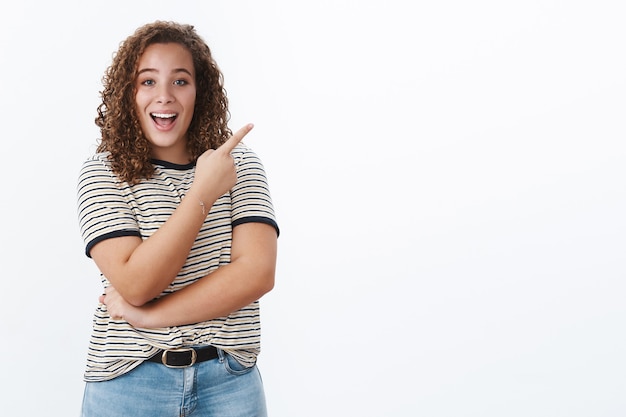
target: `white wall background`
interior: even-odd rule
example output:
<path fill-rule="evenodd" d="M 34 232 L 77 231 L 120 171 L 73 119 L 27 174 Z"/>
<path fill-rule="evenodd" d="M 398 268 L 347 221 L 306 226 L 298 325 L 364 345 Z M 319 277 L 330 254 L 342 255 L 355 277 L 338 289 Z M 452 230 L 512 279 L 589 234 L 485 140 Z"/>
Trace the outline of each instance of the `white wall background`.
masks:
<path fill-rule="evenodd" d="M 251 120 L 257 126 L 247 139 L 265 162 L 282 231 L 276 289 L 263 299 L 264 344 L 260 362 L 272 417 L 341 416 L 534 416 L 621 416 L 626 414 L 625 252 L 626 248 L 626 128 L 626 8 L 620 0 L 430 1 L 182 1 L 34 2 L 25 0 L 5 6 L 0 16 L 0 107 L 2 162 L 0 332 L 0 415 L 78 416 L 83 388 L 82 375 L 92 315 L 100 289 L 94 265 L 84 256 L 75 213 L 75 186 L 80 163 L 94 150 L 98 132 L 93 123 L 101 78 L 117 45 L 139 25 L 158 19 L 192 23 L 209 43 L 225 75 L 234 129 Z"/>

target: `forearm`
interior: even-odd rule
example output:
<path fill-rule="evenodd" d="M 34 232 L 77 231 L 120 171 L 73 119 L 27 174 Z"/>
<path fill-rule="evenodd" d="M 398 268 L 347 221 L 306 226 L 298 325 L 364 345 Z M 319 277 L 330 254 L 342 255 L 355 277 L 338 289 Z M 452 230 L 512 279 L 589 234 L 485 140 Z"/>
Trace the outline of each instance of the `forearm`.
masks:
<path fill-rule="evenodd" d="M 151 328 L 175 326 L 205 321 L 225 316 L 244 307 L 257 300 L 272 289 L 274 284 L 274 270 L 255 271 L 250 268 L 240 264 L 231 264 L 220 268 L 209 275 L 186 287 L 174 293 L 166 295 L 143 306 L 137 318 L 137 323 L 130 323 L 139 327 Z"/>

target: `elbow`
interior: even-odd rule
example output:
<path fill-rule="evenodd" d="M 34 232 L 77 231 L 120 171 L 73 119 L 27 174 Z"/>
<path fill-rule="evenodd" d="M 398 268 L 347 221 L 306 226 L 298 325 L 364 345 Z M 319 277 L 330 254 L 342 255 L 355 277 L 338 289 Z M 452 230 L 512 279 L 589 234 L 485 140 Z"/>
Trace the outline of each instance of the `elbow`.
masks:
<path fill-rule="evenodd" d="M 130 290 L 123 292 L 118 290 L 126 302 L 135 307 L 141 307 L 151 301 L 159 295 L 153 295 L 152 293 L 140 292 L 135 289 L 134 291 Z"/>
<path fill-rule="evenodd" d="M 247 293 L 251 300 L 257 300 L 267 293 L 273 290 L 275 283 L 276 266 L 274 262 L 259 262 L 259 259 L 241 258 L 234 262 L 230 265 L 237 265 L 237 269 L 233 271 L 232 277 L 239 282 L 240 289 L 242 293 Z"/>
<path fill-rule="evenodd" d="M 264 295 L 268 293 L 273 290 L 275 282 L 273 275 L 271 279 L 269 279 L 265 280 L 264 284 L 261 288 L 262 295 Z"/>
<path fill-rule="evenodd" d="M 127 303 L 135 307 L 141 307 L 150 302 L 161 295 L 163 290 L 160 286 L 157 286 L 154 280 L 147 281 L 147 280 L 142 281 L 139 276 L 133 276 L 129 274 L 122 279 L 108 279 Z"/>
<path fill-rule="evenodd" d="M 260 296 L 264 295 L 272 291 L 275 285 L 275 272 L 276 271 L 272 270 L 265 273 L 262 280 L 260 280 L 260 284 L 259 288 Z"/>
<path fill-rule="evenodd" d="M 144 297 L 134 296 L 136 297 L 129 297 L 129 298 L 125 300 L 131 305 L 135 307 L 141 307 L 145 305 L 146 303 L 150 301 L 151 300 Z"/>
<path fill-rule="evenodd" d="M 275 273 L 274 268 L 263 266 L 255 265 L 255 268 L 249 270 L 241 277 L 246 276 L 250 278 L 243 280 L 241 289 L 242 293 L 247 293 L 246 299 L 247 297 L 251 301 L 258 300 L 263 296 L 273 290 L 275 283 Z"/>

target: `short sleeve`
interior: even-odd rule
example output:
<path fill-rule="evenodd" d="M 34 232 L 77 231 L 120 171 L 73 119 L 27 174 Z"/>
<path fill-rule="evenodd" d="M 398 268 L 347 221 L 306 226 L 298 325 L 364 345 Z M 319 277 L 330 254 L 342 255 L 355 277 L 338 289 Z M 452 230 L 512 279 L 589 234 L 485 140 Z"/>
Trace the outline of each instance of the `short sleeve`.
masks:
<path fill-rule="evenodd" d="M 259 222 L 268 224 L 275 228 L 278 235 L 279 230 L 270 193 L 265 170 L 261 160 L 255 152 L 244 144 L 240 144 L 233 150 L 232 154 L 237 165 L 237 182 L 231 191 L 232 213 L 232 221 L 233 227 L 243 223 L 254 222 Z"/>
<path fill-rule="evenodd" d="M 137 222 L 128 198 L 128 190 L 113 173 L 105 154 L 98 154 L 83 163 L 79 175 L 77 191 L 78 217 L 81 235 L 86 246 L 86 255 L 90 257 L 90 250 L 96 243 L 109 238 L 123 236 L 141 236 Z"/>

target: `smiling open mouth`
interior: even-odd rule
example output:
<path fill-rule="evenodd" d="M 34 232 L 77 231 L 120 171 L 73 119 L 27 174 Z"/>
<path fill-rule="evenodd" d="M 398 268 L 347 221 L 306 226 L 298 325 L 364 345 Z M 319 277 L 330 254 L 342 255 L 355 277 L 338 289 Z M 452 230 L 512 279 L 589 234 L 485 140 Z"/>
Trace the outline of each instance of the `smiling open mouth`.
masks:
<path fill-rule="evenodd" d="M 151 113 L 151 116 L 155 123 L 159 125 L 160 126 L 167 126 L 173 123 L 177 117 L 177 113 Z"/>

